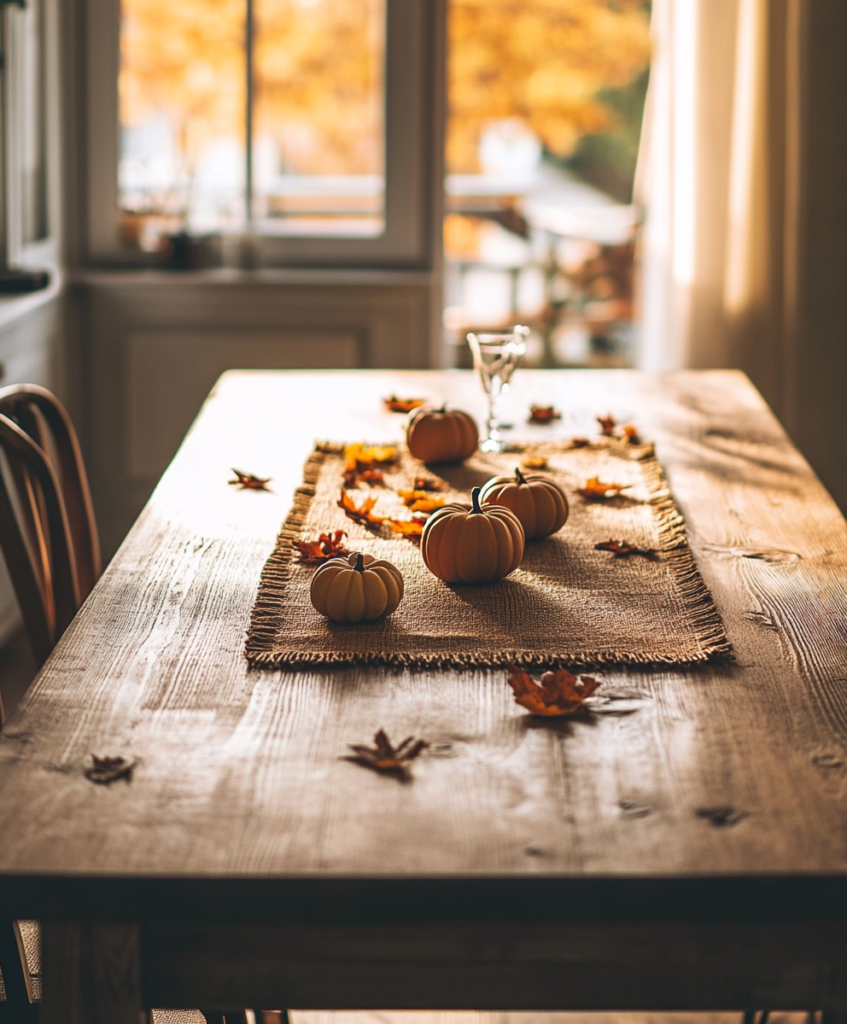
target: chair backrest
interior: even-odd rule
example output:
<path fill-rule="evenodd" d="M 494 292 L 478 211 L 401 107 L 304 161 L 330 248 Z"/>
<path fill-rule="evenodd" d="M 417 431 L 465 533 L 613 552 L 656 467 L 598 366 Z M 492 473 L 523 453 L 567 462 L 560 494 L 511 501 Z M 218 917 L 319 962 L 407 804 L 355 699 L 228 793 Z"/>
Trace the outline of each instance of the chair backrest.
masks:
<path fill-rule="evenodd" d="M 77 437 L 65 409 L 52 393 L 38 385 L 24 384 L 0 388 L 0 449 L 5 457 L 5 466 L 0 465 L 0 544 L 19 602 L 33 652 L 39 664 L 43 663 L 100 576 L 100 550 L 89 488 Z"/>

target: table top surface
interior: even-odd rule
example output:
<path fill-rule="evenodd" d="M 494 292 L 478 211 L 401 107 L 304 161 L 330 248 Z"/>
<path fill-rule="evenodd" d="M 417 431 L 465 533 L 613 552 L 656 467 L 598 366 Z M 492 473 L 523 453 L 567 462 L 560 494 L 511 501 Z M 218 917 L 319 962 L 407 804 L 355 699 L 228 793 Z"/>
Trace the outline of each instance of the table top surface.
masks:
<path fill-rule="evenodd" d="M 201 907 L 229 891 L 242 912 L 308 892 L 306 918 L 327 894 L 357 906 L 381 893 L 405 893 L 421 912 L 436 892 L 461 900 L 474 886 L 483 904 L 495 891 L 516 909 L 530 892 L 573 899 L 621 884 L 632 901 L 657 884 L 734 884 L 773 879 L 847 888 L 847 523 L 747 379 L 738 372 L 520 371 L 504 412 L 515 420 L 514 440 L 595 433 L 594 416 L 610 412 L 652 439 L 688 528 L 691 545 L 735 647 L 735 661 L 688 670 L 619 668 L 596 673 L 606 685 L 633 690 L 631 713 L 598 715 L 554 727 L 536 727 L 513 700 L 502 671 L 418 671 L 368 667 L 318 671 L 251 671 L 243 657 L 243 642 L 260 575 L 315 439 L 399 440 L 404 418 L 383 411 L 381 398 L 391 392 L 448 400 L 483 416 L 480 387 L 470 372 L 232 372 L 222 378 L 137 523 L 0 738 L 0 903 L 16 914 L 74 913 L 92 900 L 120 915 Z M 434 744 L 406 784 L 344 761 L 348 743 L 367 742 L 379 726 L 393 737 L 422 736 Z M 92 754 L 129 756 L 138 762 L 131 782 L 98 787 L 83 776 Z M 232 467 L 273 478 L 273 493 L 240 491 L 226 484 Z M 551 427 L 523 426 L 529 402 L 558 405 L 564 416 Z"/>

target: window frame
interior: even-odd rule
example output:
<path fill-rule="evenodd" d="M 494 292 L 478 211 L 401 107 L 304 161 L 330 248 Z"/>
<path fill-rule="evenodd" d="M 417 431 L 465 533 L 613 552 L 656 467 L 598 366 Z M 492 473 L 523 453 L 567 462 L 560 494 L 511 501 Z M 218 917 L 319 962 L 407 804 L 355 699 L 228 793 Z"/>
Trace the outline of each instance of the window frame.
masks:
<path fill-rule="evenodd" d="M 440 94 L 439 83 L 432 80 L 443 64 L 437 57 L 445 0 L 387 0 L 385 82 L 385 231 L 372 237 L 261 236 L 261 264 L 267 266 L 349 266 L 429 268 L 437 258 L 433 251 L 433 197 L 441 182 L 441 167 L 435 167 L 433 138 L 442 127 L 432 122 L 443 115 L 432 99 Z M 156 255 L 132 250 L 121 244 L 118 197 L 119 123 L 118 77 L 120 62 L 120 0 L 86 0 L 85 60 L 87 133 L 85 142 L 87 229 L 85 252 L 88 263 L 146 267 L 160 262 Z"/>

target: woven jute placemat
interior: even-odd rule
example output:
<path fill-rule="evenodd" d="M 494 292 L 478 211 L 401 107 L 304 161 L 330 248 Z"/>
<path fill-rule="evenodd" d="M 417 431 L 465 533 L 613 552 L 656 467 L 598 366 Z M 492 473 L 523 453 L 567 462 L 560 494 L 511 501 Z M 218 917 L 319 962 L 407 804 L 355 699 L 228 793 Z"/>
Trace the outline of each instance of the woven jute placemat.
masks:
<path fill-rule="evenodd" d="M 271 667 L 381 663 L 406 666 L 568 666 L 694 664 L 731 653 L 721 620 L 686 540 L 685 528 L 651 444 L 628 445 L 614 441 L 575 448 L 566 444 L 532 445 L 531 453 L 547 458 L 546 472 L 563 486 L 570 500 L 570 518 L 557 535 L 528 544 L 522 566 L 504 580 L 487 586 L 449 586 L 432 575 L 423 563 L 417 543 L 381 527 L 371 530 L 347 518 L 338 503 L 342 487 L 343 445 L 319 445 L 306 463 L 303 482 L 263 572 L 244 651 L 252 665 Z M 336 529 L 347 530 L 346 547 L 391 561 L 404 574 L 405 597 L 394 614 L 370 624 L 347 625 L 328 622 L 310 604 L 309 588 L 314 568 L 300 564 L 292 540 L 311 540 Z M 477 455 L 458 467 L 426 467 L 404 452 L 398 465 L 386 474 L 387 487 L 349 491 L 358 506 L 370 495 L 377 496 L 375 514 L 410 518 L 394 489 L 411 487 L 416 474 L 432 475 L 444 481 L 447 500 L 467 500 L 470 489 L 496 475 L 510 475 L 530 450 L 517 447 L 505 453 Z M 588 503 L 574 493 L 591 477 L 627 486 L 618 499 L 602 503 Z M 635 555 L 620 559 L 594 545 L 614 538 L 658 553 L 651 559 Z"/>

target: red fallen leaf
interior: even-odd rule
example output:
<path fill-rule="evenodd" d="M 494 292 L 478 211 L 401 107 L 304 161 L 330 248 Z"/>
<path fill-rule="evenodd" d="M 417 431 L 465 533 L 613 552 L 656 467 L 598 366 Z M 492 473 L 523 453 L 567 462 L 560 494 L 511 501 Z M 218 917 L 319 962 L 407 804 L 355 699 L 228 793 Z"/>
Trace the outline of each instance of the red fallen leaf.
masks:
<path fill-rule="evenodd" d="M 127 782 L 131 781 L 133 771 L 137 765 L 137 761 L 131 761 L 121 756 L 101 757 L 91 754 L 93 765 L 84 771 L 84 776 L 96 784 L 105 785 L 123 779 Z"/>
<path fill-rule="evenodd" d="M 420 475 L 414 478 L 413 486 L 415 490 L 422 491 L 434 491 L 443 490 L 446 486 L 443 482 L 431 477 Z"/>
<path fill-rule="evenodd" d="M 404 504 L 412 513 L 430 513 L 442 507 L 445 503 L 446 499 L 441 496 L 433 497 L 427 492 L 423 490 L 411 489 L 398 489 L 397 492 Z"/>
<path fill-rule="evenodd" d="M 632 425 L 623 425 L 621 433 L 621 439 L 626 443 L 635 445 L 641 443 L 641 439 L 636 427 Z"/>
<path fill-rule="evenodd" d="M 652 549 L 640 548 L 625 541 L 618 541 L 611 538 L 609 541 L 598 543 L 594 546 L 595 550 L 611 552 L 614 558 L 624 558 L 633 555 L 640 556 L 653 561 L 657 561 L 657 553 L 656 549 Z"/>
<path fill-rule="evenodd" d="M 430 744 L 423 740 L 416 740 L 410 735 L 396 747 L 392 745 L 384 730 L 380 729 L 374 736 L 374 746 L 358 745 L 349 745 L 355 756 L 348 756 L 344 759 L 382 773 L 407 777 L 411 764 Z"/>
<path fill-rule="evenodd" d="M 594 693 L 601 685 L 599 681 L 589 676 L 577 677 L 564 668 L 543 673 L 539 684 L 529 673 L 514 665 L 510 670 L 508 681 L 514 692 L 516 703 L 529 710 L 531 714 L 546 717 L 562 717 L 579 712 L 583 707 L 584 701 Z"/>
<path fill-rule="evenodd" d="M 265 491 L 271 490 L 266 486 L 273 478 L 260 478 L 252 474 L 246 473 L 233 468 L 231 471 L 235 474 L 235 478 L 228 481 L 228 484 L 237 486 L 241 489 L 249 489 Z"/>
<path fill-rule="evenodd" d="M 541 406 L 533 404 L 530 408 L 530 414 L 528 422 L 533 423 L 548 423 L 554 420 L 561 418 L 561 412 L 553 406 Z"/>
<path fill-rule="evenodd" d="M 622 485 L 614 483 L 605 483 L 595 476 L 587 480 L 583 488 L 577 488 L 576 493 L 580 495 L 586 502 L 601 502 L 609 500 L 618 496 L 620 492 L 632 485 Z"/>
<path fill-rule="evenodd" d="M 387 518 L 374 515 L 372 511 L 377 499 L 372 496 L 365 499 L 361 506 L 357 507 L 352 498 L 342 487 L 339 500 L 337 504 L 345 513 L 348 518 L 366 527 L 382 524 Z"/>
<path fill-rule="evenodd" d="M 414 409 L 422 406 L 426 404 L 426 400 L 422 398 L 400 398 L 393 394 L 383 399 L 384 405 L 387 411 L 403 413 L 407 413 Z"/>
<path fill-rule="evenodd" d="M 589 439 L 582 437 L 571 438 L 570 445 L 573 448 L 583 448 L 588 447 L 590 443 Z"/>
<path fill-rule="evenodd" d="M 299 561 L 304 564 L 318 564 L 332 558 L 344 556 L 351 553 L 342 543 L 342 538 L 346 536 L 346 531 L 338 529 L 333 534 L 321 533 L 319 539 L 315 541 L 291 541 L 291 546 L 297 550 L 300 556 Z"/>
<path fill-rule="evenodd" d="M 613 416 L 609 415 L 604 417 L 600 416 L 596 417 L 597 421 L 600 425 L 601 429 L 601 434 L 604 436 L 614 436 L 614 432 L 617 422 Z"/>

